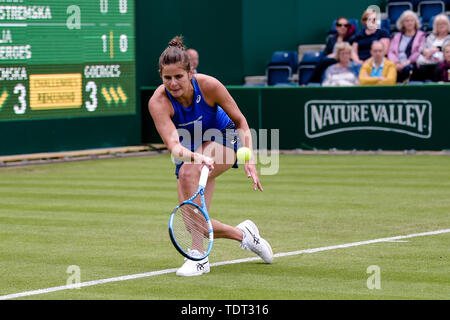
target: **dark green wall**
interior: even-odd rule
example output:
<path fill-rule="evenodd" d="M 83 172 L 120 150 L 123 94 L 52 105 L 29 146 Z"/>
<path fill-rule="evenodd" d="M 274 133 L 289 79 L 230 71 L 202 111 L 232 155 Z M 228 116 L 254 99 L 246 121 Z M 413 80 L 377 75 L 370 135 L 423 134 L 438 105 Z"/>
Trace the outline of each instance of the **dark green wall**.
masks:
<path fill-rule="evenodd" d="M 241 0 L 222 1 L 198 0 L 193 1 L 179 0 L 164 1 L 144 0 L 136 0 L 136 15 L 137 81 L 138 86 L 157 85 L 161 83 L 158 72 L 158 62 L 159 56 L 173 37 L 180 34 L 184 36 L 186 46 L 198 49 L 200 56 L 199 72 L 210 74 L 227 83 L 241 84 L 243 72 L 242 53 L 242 17 Z"/>
<path fill-rule="evenodd" d="M 141 143 L 140 128 L 141 121 L 140 114 L 127 116 L 89 117 L 43 120 L 39 120 L 0 122 L 0 155 L 25 154 L 32 153 L 53 152 L 112 147 L 138 145 Z"/>

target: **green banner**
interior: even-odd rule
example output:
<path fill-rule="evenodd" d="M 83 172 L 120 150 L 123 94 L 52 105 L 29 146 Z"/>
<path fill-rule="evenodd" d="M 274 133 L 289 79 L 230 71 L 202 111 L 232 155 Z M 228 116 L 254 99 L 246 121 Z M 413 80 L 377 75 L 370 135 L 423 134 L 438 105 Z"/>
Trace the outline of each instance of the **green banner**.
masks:
<path fill-rule="evenodd" d="M 136 114 L 135 83 L 135 71 L 134 0 L 43 0 L 39 1 L 23 0 L 0 1 L 0 121 L 43 119 L 125 114 Z"/>
<path fill-rule="evenodd" d="M 21 66 L 15 66 L 4 68 L 0 67 L 0 76 L 9 80 L 0 82 L 0 121 L 44 119 L 85 116 L 113 115 L 122 114 L 134 114 L 136 107 L 134 74 L 136 69 L 133 62 L 123 62 L 116 64 L 106 64 L 42 65 L 25 67 Z"/>
<path fill-rule="evenodd" d="M 280 149 L 301 149 L 328 149 L 332 148 L 350 150 L 354 149 L 363 150 L 403 150 L 407 149 L 426 150 L 437 150 L 450 149 L 450 128 L 445 120 L 450 118 L 450 109 L 448 105 L 448 85 L 433 84 L 420 86 L 352 87 L 335 88 L 325 87 L 294 87 L 262 88 L 254 89 L 260 95 L 259 102 L 254 98 L 252 110 L 260 109 L 261 128 L 270 129 L 280 128 Z M 234 97 L 239 101 L 242 91 L 253 89 L 230 89 Z M 248 110 L 248 106 L 242 106 L 243 110 Z"/>
<path fill-rule="evenodd" d="M 0 64 L 46 64 L 63 63 L 72 64 L 80 62 L 117 61 L 134 61 L 134 0 L 78 0 L 74 1 L 66 0 L 23 0 L 19 1 L 0 1 Z"/>

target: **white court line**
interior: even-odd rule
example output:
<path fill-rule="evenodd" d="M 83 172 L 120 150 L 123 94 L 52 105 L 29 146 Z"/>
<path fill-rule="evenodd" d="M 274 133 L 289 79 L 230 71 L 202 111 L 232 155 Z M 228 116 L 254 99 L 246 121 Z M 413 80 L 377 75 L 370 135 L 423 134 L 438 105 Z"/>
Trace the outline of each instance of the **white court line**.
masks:
<path fill-rule="evenodd" d="M 77 284 L 67 285 L 18 293 L 0 296 L 0 300 L 5 300 L 48 293 L 65 290 L 85 287 L 103 284 L 107 283 L 123 281 L 166 274 L 172 273 L 176 272 L 177 268 L 171 268 L 173 269 L 168 269 L 144 273 L 116 277 L 85 282 Z M 416 237 L 449 233 L 450 229 L 440 230 L 393 237 L 370 240 L 331 246 L 322 247 L 282 253 L 274 254 L 275 258 L 283 257 L 308 253 L 314 253 L 323 251 L 339 249 L 365 245 L 383 242 L 389 242 Z M 259 260 L 259 257 L 253 257 L 251 258 L 246 258 L 220 262 L 212 263 L 210 267 L 242 263 Z"/>

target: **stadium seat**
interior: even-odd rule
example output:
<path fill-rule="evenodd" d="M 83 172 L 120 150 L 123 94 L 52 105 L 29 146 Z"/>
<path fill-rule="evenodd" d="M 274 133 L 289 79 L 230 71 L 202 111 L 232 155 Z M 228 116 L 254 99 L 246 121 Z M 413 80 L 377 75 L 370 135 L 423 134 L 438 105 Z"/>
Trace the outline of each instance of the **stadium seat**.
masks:
<path fill-rule="evenodd" d="M 275 87 L 285 87 L 290 86 L 290 87 L 294 86 L 298 86 L 299 85 L 295 82 L 291 82 L 287 83 L 278 83 L 272 86 Z"/>
<path fill-rule="evenodd" d="M 409 83 L 407 84 L 414 85 L 421 85 L 425 83 L 422 81 L 409 81 Z"/>
<path fill-rule="evenodd" d="M 381 24 L 380 28 L 386 31 L 390 34 L 391 32 L 391 22 L 389 18 L 383 18 L 385 19 L 381 19 Z"/>
<path fill-rule="evenodd" d="M 422 19 L 424 25 L 428 25 L 432 17 L 437 15 L 438 14 L 445 12 L 445 5 L 444 1 L 440 1 L 432 0 L 430 1 L 426 0 L 424 1 L 420 1 L 418 5 L 418 14 Z"/>
<path fill-rule="evenodd" d="M 292 75 L 292 70 L 297 70 L 298 60 L 298 53 L 295 51 L 275 51 L 272 55 L 268 65 L 266 69 L 267 83 L 269 85 L 290 84 L 290 79 Z"/>
<path fill-rule="evenodd" d="M 295 51 L 275 51 L 272 55 L 271 60 L 270 58 L 269 66 L 289 66 L 292 70 L 296 70 L 298 63 L 298 53 Z"/>
<path fill-rule="evenodd" d="M 266 68 L 267 84 L 270 86 L 281 84 L 288 84 L 290 83 L 290 79 L 292 75 L 292 70 L 290 66 L 286 65 L 278 65 L 280 66 L 272 65 L 274 66 L 269 66 Z"/>
<path fill-rule="evenodd" d="M 321 83 L 314 83 L 310 82 L 305 86 L 312 87 L 320 87 L 321 85 Z"/>
<path fill-rule="evenodd" d="M 419 0 L 388 0 L 387 3 L 398 2 L 410 2 L 412 4 L 413 8 L 412 10 L 415 11 L 417 11 L 417 7 L 419 2 L 421 1 Z"/>
<path fill-rule="evenodd" d="M 322 56 L 323 51 L 308 51 L 304 53 L 304 54 L 301 61 L 300 62 L 297 70 L 298 74 L 298 83 L 301 85 L 307 85 L 316 68 L 316 67 L 320 60 Z"/>
<path fill-rule="evenodd" d="M 392 29 L 395 30 L 396 28 L 395 26 L 398 19 L 403 12 L 407 10 L 413 10 L 413 5 L 411 1 L 402 1 L 396 2 L 388 2 L 386 5 L 386 12 L 387 16 L 390 20 Z"/>
<path fill-rule="evenodd" d="M 419 4 L 420 0 L 413 0 L 411 1 L 413 5 L 413 10 L 417 12 L 418 6 L 418 2 Z"/>
<path fill-rule="evenodd" d="M 305 52 L 300 63 L 301 64 L 316 64 L 320 61 L 322 53 L 322 51 L 309 51 Z"/>
<path fill-rule="evenodd" d="M 299 85 L 308 85 L 311 78 L 316 68 L 316 65 L 311 65 L 313 64 L 307 65 L 309 64 L 302 65 L 300 64 L 298 68 L 298 81 Z"/>
<path fill-rule="evenodd" d="M 432 31 L 433 27 L 433 23 L 434 23 L 435 16 L 433 16 L 428 20 L 430 21 L 426 24 L 427 25 L 423 24 L 423 22 L 421 18 L 422 30 L 426 32 L 427 32 L 427 33 Z"/>

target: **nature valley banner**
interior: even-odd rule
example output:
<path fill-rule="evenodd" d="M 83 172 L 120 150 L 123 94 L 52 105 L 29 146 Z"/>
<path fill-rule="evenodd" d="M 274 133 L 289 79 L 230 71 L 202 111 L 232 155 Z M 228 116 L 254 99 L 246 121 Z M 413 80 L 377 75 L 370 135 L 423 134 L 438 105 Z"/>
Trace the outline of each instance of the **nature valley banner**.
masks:
<path fill-rule="evenodd" d="M 432 105 L 430 101 L 424 100 L 377 100 L 312 100 L 307 102 L 304 107 L 305 115 L 305 133 L 308 138 L 314 138 L 346 131 L 355 131 L 372 130 L 391 131 L 416 137 L 426 139 L 430 138 L 432 134 Z"/>

